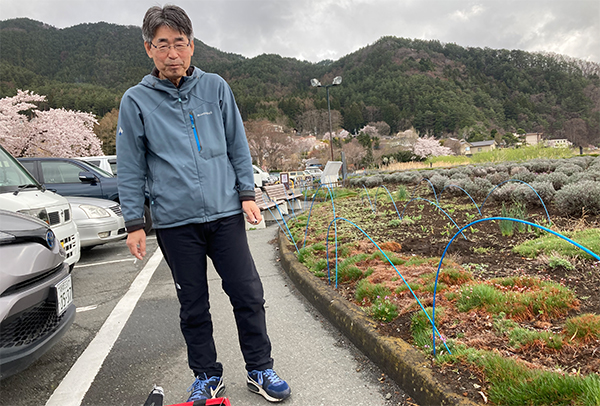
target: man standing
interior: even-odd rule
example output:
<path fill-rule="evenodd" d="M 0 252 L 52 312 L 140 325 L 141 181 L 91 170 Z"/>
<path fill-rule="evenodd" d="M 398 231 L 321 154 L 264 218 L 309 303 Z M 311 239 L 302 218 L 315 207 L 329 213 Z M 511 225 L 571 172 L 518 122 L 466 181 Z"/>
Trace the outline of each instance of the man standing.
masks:
<path fill-rule="evenodd" d="M 189 401 L 219 397 L 225 389 L 222 377 L 223 367 L 217 360 L 209 303 L 207 279 L 207 255 L 211 259 L 222 280 L 222 286 L 232 304 L 238 331 L 239 343 L 246 363 L 248 389 L 273 402 L 284 400 L 291 392 L 288 384 L 274 372 L 270 341 L 266 329 L 263 288 L 248 247 L 243 212 L 249 222 L 256 224 L 263 219 L 255 202 L 253 174 L 250 155 L 242 121 L 231 90 L 225 81 L 217 75 L 206 73 L 190 65 L 194 49 L 192 24 L 185 11 L 176 6 L 169 5 L 162 8 L 155 6 L 146 11 L 142 28 L 145 50 L 156 66 L 141 82 L 127 91 L 121 101 L 117 137 L 119 195 L 128 233 L 127 244 L 132 254 L 139 259 L 144 258 L 146 245 L 144 227 L 144 192 L 146 185 L 150 192 L 152 218 L 159 245 L 172 272 L 180 305 L 181 329 L 187 345 L 189 365 L 196 378 L 190 389 Z"/>

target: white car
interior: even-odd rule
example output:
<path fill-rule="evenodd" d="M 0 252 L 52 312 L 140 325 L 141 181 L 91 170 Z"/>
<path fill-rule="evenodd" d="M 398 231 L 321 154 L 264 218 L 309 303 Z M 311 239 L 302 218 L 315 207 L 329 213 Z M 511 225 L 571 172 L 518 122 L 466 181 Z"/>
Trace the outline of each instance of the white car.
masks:
<path fill-rule="evenodd" d="M 7 151 L 0 144 L 0 209 L 17 212 L 35 217 L 49 224 L 65 251 L 66 255 L 66 260 L 71 270 L 80 258 L 80 248 L 79 235 L 76 224 L 72 219 L 71 208 L 68 201 L 63 197 L 47 189 L 38 183 L 34 177 Z"/>
<path fill-rule="evenodd" d="M 85 197 L 66 196 L 72 208 L 72 216 L 79 232 L 81 249 L 90 249 L 95 246 L 123 239 L 127 236 L 124 220 L 119 203 L 109 200 Z"/>
<path fill-rule="evenodd" d="M 256 165 L 251 165 L 253 166 L 255 187 L 261 188 L 262 187 L 268 184 L 277 182 L 276 181 L 276 179 L 268 173 L 264 171 Z"/>
<path fill-rule="evenodd" d="M 106 156 L 102 156 L 82 157 L 76 158 L 82 160 L 83 160 L 96 166 L 116 176 L 117 174 L 117 155 L 108 155 Z"/>

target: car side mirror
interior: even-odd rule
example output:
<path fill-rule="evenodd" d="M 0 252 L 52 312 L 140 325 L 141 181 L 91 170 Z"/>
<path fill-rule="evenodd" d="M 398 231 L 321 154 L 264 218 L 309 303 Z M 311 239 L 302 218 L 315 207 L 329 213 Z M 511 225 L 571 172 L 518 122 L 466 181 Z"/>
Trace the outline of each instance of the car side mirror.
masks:
<path fill-rule="evenodd" d="M 79 180 L 82 182 L 90 182 L 92 183 L 97 181 L 99 179 L 91 172 L 87 172 L 83 171 L 79 173 Z"/>

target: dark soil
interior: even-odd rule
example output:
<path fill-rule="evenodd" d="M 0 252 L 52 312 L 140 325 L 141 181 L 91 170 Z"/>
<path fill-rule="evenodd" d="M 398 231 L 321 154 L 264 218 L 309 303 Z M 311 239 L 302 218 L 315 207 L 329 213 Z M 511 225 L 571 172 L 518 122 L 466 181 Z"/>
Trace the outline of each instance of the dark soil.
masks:
<path fill-rule="evenodd" d="M 579 306 L 572 309 L 569 315 L 555 319 L 537 315 L 517 322 L 527 329 L 562 332 L 566 316 L 588 313 L 600 314 L 600 263 L 594 260 L 578 258 L 570 261 L 575 265 L 576 270 L 567 270 L 561 267 L 550 268 L 543 256 L 535 259 L 521 257 L 511 250 L 514 246 L 538 236 L 534 228 L 508 236 L 502 235 L 498 221 L 484 221 L 464 230 L 464 236 L 458 235 L 448 249 L 446 257 L 474 274 L 475 279 L 486 280 L 499 277 L 522 275 L 536 276 L 560 283 L 574 290 L 579 300 Z M 392 203 L 372 205 L 367 201 L 358 199 L 341 199 L 335 202 L 336 216 L 346 218 L 360 227 L 383 249 L 403 258 L 424 257 L 433 259 L 422 266 L 399 270 L 406 280 L 437 270 L 439 260 L 450 240 L 458 230 L 450 220 L 436 206 L 425 201 L 413 201 L 404 209 L 404 202 L 396 208 Z M 507 356 L 519 359 L 534 366 L 561 372 L 587 374 L 600 372 L 600 339 L 590 342 L 564 345 L 560 351 L 534 345 L 523 348 L 511 348 L 506 340 L 493 331 L 491 316 L 483 311 L 459 313 L 448 306 L 449 311 L 441 321 L 436 318 L 437 329 L 447 337 L 480 349 L 494 349 Z M 481 372 L 469 365 L 439 365 L 432 360 L 432 369 L 439 380 L 471 400 L 484 403 L 487 395 L 487 384 Z M 398 306 L 399 316 L 389 323 L 380 323 L 379 330 L 382 334 L 401 338 L 412 343 L 410 328 L 412 315 L 420 310 L 409 292 L 393 299 Z M 445 198 L 441 206 L 446 210 L 452 210 L 451 216 L 460 228 L 481 217 L 470 200 L 459 197 Z M 327 226 L 333 217 L 330 203 L 313 210 L 307 236 L 307 244 L 325 241 Z M 581 218 L 568 218 L 548 207 L 553 230 L 566 231 L 600 227 L 600 216 L 588 216 Z M 368 278 L 374 283 L 384 283 L 392 289 L 404 284 L 389 263 L 373 260 L 356 265 L 362 269 L 372 268 L 373 272 Z M 376 252 L 373 243 L 355 228 L 341 221 L 337 221 L 338 244 L 355 241 L 355 252 Z M 546 213 L 543 207 L 528 207 L 526 221 L 548 226 Z M 337 292 L 348 300 L 360 305 L 355 299 L 355 281 L 339 281 Z M 483 217 L 501 216 L 501 206 L 487 201 Z M 418 293 L 424 306 L 432 306 L 432 296 Z M 443 296 L 438 294 L 436 298 L 436 306 L 445 306 Z M 330 244 L 330 261 L 335 258 L 334 245 Z M 404 222 L 398 223 L 398 212 L 403 214 Z"/>

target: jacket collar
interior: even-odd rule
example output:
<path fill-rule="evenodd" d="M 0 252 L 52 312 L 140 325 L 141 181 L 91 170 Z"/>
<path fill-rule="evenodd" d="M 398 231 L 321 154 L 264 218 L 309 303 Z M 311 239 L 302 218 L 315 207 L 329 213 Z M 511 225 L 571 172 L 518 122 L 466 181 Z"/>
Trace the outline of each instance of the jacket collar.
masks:
<path fill-rule="evenodd" d="M 186 93 L 194 86 L 192 85 L 206 73 L 194 66 L 190 66 L 186 72 L 187 76 L 182 77 L 178 88 L 172 82 L 167 79 L 160 79 L 158 76 L 158 70 L 154 68 L 151 73 L 143 78 L 141 82 L 142 85 L 158 90 L 164 91 L 175 96 Z"/>

